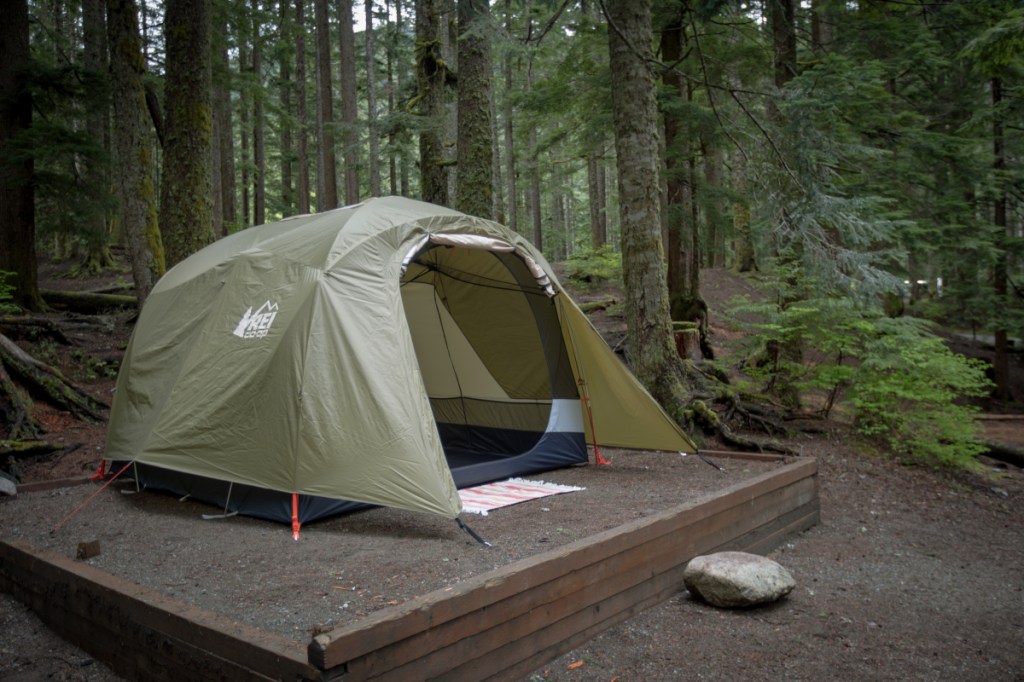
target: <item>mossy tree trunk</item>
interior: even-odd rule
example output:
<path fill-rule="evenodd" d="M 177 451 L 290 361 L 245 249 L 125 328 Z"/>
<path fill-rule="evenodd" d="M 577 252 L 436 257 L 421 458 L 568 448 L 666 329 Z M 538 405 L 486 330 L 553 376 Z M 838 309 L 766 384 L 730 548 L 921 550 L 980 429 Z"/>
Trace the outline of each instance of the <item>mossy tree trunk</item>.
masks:
<path fill-rule="evenodd" d="M 448 191 L 447 169 L 444 159 L 443 138 L 445 110 L 445 88 L 448 77 L 448 67 L 442 52 L 440 10 L 437 0 L 415 0 L 415 27 L 416 39 L 415 48 L 417 75 L 417 92 L 415 110 L 420 119 L 419 132 L 420 187 L 423 200 L 440 205 L 449 205 Z"/>
<path fill-rule="evenodd" d="M 113 93 L 114 130 L 114 180 L 120 204 L 120 220 L 132 268 L 138 302 L 142 304 L 165 269 L 163 245 L 157 219 L 157 203 L 152 175 L 153 157 L 147 126 L 148 112 L 143 81 L 146 69 L 142 54 L 137 21 L 137 8 L 133 0 L 107 0 L 107 26 L 110 51 L 111 89 Z"/>
<path fill-rule="evenodd" d="M 652 32 L 649 0 L 610 0 L 606 5 L 609 22 L 609 47 L 612 88 L 617 95 L 612 101 L 618 168 L 621 222 L 621 243 L 628 341 L 633 372 L 676 421 L 685 422 L 684 408 L 688 395 L 682 380 L 681 362 L 674 347 L 660 227 L 658 136 L 654 78 L 648 69 Z"/>
<path fill-rule="evenodd" d="M 490 108 L 491 72 L 489 25 L 489 5 L 487 0 L 458 0 L 459 39 L 458 44 L 458 112 L 457 181 L 457 208 L 467 214 L 488 218 L 492 217 L 493 203 L 493 147 Z"/>
<path fill-rule="evenodd" d="M 210 15 L 210 0 L 167 0 L 165 23 L 166 49 L 165 127 L 160 218 L 168 265 L 173 265 L 213 241 L 212 188 L 212 135 Z"/>

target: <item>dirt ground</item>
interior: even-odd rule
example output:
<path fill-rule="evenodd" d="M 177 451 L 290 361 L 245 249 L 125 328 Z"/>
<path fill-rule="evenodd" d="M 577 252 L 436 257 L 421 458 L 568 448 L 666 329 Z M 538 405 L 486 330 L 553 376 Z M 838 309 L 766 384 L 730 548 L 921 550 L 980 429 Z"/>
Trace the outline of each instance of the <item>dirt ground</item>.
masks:
<path fill-rule="evenodd" d="M 636 681 L 766 679 L 832 679 L 1019 680 L 1024 669 L 1024 471 L 986 459 L 979 473 L 949 473 L 901 463 L 853 437 L 846 426 L 831 423 L 819 433 L 793 436 L 789 445 L 820 462 L 822 522 L 770 554 L 793 574 L 798 587 L 787 599 L 768 607 L 726 612 L 693 601 L 684 593 L 617 626 L 528 676 L 528 680 Z M 96 489 L 86 486 L 0 499 L 0 537 L 26 539 L 72 557 L 78 540 L 99 538 L 104 551 L 90 562 L 99 567 L 262 628 L 306 641 L 313 626 L 333 625 L 502 564 L 654 512 L 758 473 L 760 465 L 727 463 L 723 474 L 692 457 L 615 452 L 611 469 L 582 466 L 537 477 L 584 486 L 588 490 L 532 502 L 466 521 L 495 544 L 494 551 L 478 547 L 451 523 L 395 510 L 373 510 L 310 525 L 296 544 L 286 528 L 251 519 L 201 520 L 208 507 L 158 494 L 123 495 L 111 487 L 69 520 L 63 519 Z M 115 675 L 84 652 L 60 640 L 13 598 L 0 594 L 0 680 L 118 680 Z M 94 395 L 109 400 L 113 379 L 104 367 L 122 350 L 131 322 L 128 314 L 85 319 L 56 312 L 75 345 L 43 349 Z M 69 446 L 64 453 L 18 463 L 25 480 L 79 476 L 94 471 L 105 443 L 105 426 L 83 424 L 40 406 L 51 439 Z M 986 420 L 991 438 L 1024 446 L 1024 419 Z M 747 286 L 724 273 L 712 274 L 707 288 L 724 300 Z M 616 319 L 599 312 L 601 326 L 614 340 Z M 268 559 L 268 546 L 289 559 L 287 571 Z M 98 360 L 82 370 L 82 357 Z"/>

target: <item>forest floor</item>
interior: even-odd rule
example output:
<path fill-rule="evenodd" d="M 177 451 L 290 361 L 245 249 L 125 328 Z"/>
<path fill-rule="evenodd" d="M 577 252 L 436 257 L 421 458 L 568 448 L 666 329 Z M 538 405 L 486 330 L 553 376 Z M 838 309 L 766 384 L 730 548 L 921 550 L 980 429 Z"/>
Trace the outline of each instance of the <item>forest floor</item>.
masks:
<path fill-rule="evenodd" d="M 527 680 L 636 681 L 770 679 L 1018 680 L 1024 667 L 1024 471 L 983 457 L 978 472 L 938 471 L 890 457 L 879 446 L 857 439 L 842 422 L 824 422 L 812 433 L 793 433 L 785 442 L 804 455 L 819 459 L 822 521 L 770 554 L 793 574 L 798 586 L 788 598 L 770 606 L 734 611 L 719 610 L 691 600 L 685 592 L 607 631 L 528 676 Z M 547 498 L 467 520 L 496 547 L 481 549 L 450 523 L 394 510 L 361 512 L 309 526 L 297 544 L 284 527 L 249 519 L 200 521 L 204 506 L 159 495 L 124 496 L 111 489 L 69 520 L 64 518 L 95 489 L 85 486 L 0 498 L 0 538 L 25 540 L 72 557 L 79 540 L 100 538 L 103 552 L 90 563 L 181 599 L 305 642 L 312 627 L 333 625 L 503 564 L 655 512 L 759 472 L 758 465 L 727 463 L 722 474 L 696 460 L 645 453 L 612 452 L 612 468 L 580 467 L 549 473 L 543 479 L 585 486 L 587 491 Z M 109 669 L 55 635 L 12 597 L 0 594 L 0 680 L 119 680 Z M 24 344 L 37 356 L 60 367 L 92 395 L 109 402 L 114 381 L 112 368 L 131 331 L 131 313 L 85 316 L 56 312 L 50 316 L 67 331 L 72 347 L 45 341 Z M 67 445 L 63 452 L 18 463 L 25 481 L 89 475 L 96 469 L 105 445 L 105 424 L 84 424 L 44 405 L 38 407 L 49 440 Z M 754 291 L 747 281 L 719 269 L 703 276 L 716 343 L 726 348 L 740 333 L 718 321 L 714 312 L 735 295 Z M 984 420 L 990 438 L 1024 447 L 1024 418 Z M 59 270 L 48 265 L 42 270 L 46 288 L 95 289 L 111 280 L 60 280 Z M 592 317 L 613 345 L 625 334 L 613 307 Z M 580 291 L 580 299 L 608 298 L 615 292 Z"/>

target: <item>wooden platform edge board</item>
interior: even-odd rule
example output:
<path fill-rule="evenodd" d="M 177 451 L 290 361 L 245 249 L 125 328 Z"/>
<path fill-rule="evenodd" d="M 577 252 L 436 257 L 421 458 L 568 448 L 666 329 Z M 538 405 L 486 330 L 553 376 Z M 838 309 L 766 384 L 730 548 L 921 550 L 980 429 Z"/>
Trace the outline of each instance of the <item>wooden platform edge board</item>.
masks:
<path fill-rule="evenodd" d="M 356 659 L 380 649 L 383 641 L 396 645 L 407 638 L 429 640 L 433 646 L 448 646 L 441 636 L 443 623 L 488 608 L 493 615 L 496 605 L 504 599 L 526 592 L 543 590 L 546 583 L 662 537 L 678 532 L 680 525 L 695 524 L 727 511 L 725 523 L 733 526 L 736 533 L 743 533 L 743 523 L 759 525 L 776 515 L 774 508 L 760 513 L 767 518 L 759 521 L 749 506 L 760 497 L 805 481 L 805 495 L 817 498 L 816 460 L 799 460 L 774 471 L 735 485 L 716 495 L 638 520 L 538 556 L 523 560 L 448 588 L 417 598 L 398 607 L 379 612 L 364 620 L 315 638 L 310 647 L 310 663 L 327 670 L 350 663 L 357 667 Z M 522 602 L 517 609 L 509 609 L 505 614 L 513 616 L 532 607 L 529 602 Z M 391 662 L 393 666 L 405 663 L 402 656 Z M 431 629 L 431 637 L 422 635 Z M 719 531 L 708 526 L 705 531 Z M 718 543 L 730 540 L 724 536 Z"/>
<path fill-rule="evenodd" d="M 631 522 L 536 556 L 521 560 L 446 588 L 419 596 L 400 605 L 376 612 L 361 620 L 315 637 L 309 646 L 309 662 L 321 669 L 333 668 L 378 648 L 385 632 L 388 641 L 397 641 L 489 605 L 566 573 L 585 563 L 596 563 L 628 546 L 642 544 L 651 538 L 671 533 L 677 524 L 676 516 L 681 513 L 692 514 L 695 519 L 707 517 L 764 493 L 816 474 L 817 460 L 805 459 L 741 482 L 692 502 Z"/>
<path fill-rule="evenodd" d="M 589 626 L 558 641 L 548 638 L 548 645 L 535 650 L 531 654 L 514 664 L 509 664 L 508 652 L 498 651 L 495 656 L 506 661 L 502 669 L 494 672 L 488 677 L 475 676 L 475 679 L 490 682 L 511 682 L 519 679 L 547 663 L 582 645 L 605 630 L 634 616 L 646 609 L 657 605 L 683 589 L 680 570 L 670 574 L 671 580 L 659 591 L 651 592 L 644 600 L 613 614 L 607 604 L 597 605 L 597 613 L 604 614 L 604 620 L 594 619 Z M 773 528 L 771 534 L 764 534 L 763 529 L 757 529 L 747 535 L 765 536 L 759 541 L 749 547 L 742 539 L 727 543 L 731 549 L 756 553 L 766 553 L 793 534 L 811 528 L 817 521 L 817 500 L 805 506 L 814 509 L 814 513 L 808 513 L 808 509 L 794 510 L 791 514 L 798 512 L 789 523 L 781 525 L 776 522 L 765 524 Z M 454 674 L 443 679 L 459 680 L 458 676 Z M 538 645 L 543 642 L 533 642 Z"/>
<path fill-rule="evenodd" d="M 16 488 L 18 494 L 47 491 L 60 488 L 64 488 L 88 484 L 93 482 L 92 477 L 75 477 L 70 478 L 41 481 L 18 484 Z"/>
<path fill-rule="evenodd" d="M 723 511 L 710 519 L 695 521 L 685 515 L 680 515 L 679 524 L 670 535 L 654 538 L 642 545 L 631 546 L 600 562 L 581 566 L 552 580 L 487 606 L 484 619 L 479 612 L 472 612 L 376 650 L 345 664 L 352 679 L 377 679 L 377 675 L 388 674 L 383 679 L 400 679 L 411 675 L 427 677 L 449 671 L 453 661 L 464 662 L 480 658 L 492 663 L 509 660 L 507 655 L 491 655 L 508 643 L 527 636 L 538 629 L 538 624 L 557 622 L 645 582 L 651 575 L 679 569 L 690 559 L 725 538 L 732 539 L 739 533 L 756 530 L 777 519 L 780 513 L 816 501 L 817 491 L 814 479 L 806 478 L 788 486 L 767 492 L 751 504 Z"/>
<path fill-rule="evenodd" d="M 695 556 L 713 551 L 713 546 L 721 545 L 721 538 L 733 537 L 732 545 L 741 549 L 749 549 L 746 543 L 734 537 L 739 529 L 754 542 L 773 534 L 783 517 L 782 526 L 790 523 L 789 512 L 780 516 L 774 511 L 816 503 L 816 497 L 809 495 L 803 481 L 796 485 L 766 494 L 762 500 L 763 520 L 744 526 L 728 520 L 729 512 L 723 512 L 715 518 L 723 518 L 723 523 L 716 523 L 707 535 L 687 539 L 675 547 L 662 550 L 649 564 L 643 564 L 642 557 L 648 547 L 634 549 L 629 553 L 642 555 L 633 574 L 616 575 L 607 581 L 610 588 L 595 598 L 590 592 L 562 597 L 554 610 L 540 605 L 519 618 L 520 623 L 497 623 L 490 633 L 499 646 L 493 647 L 469 647 L 460 642 L 424 658 L 419 669 L 436 672 L 440 679 L 461 679 L 450 667 L 452 661 L 472 662 L 470 680 L 496 674 L 537 650 L 539 644 L 556 647 L 581 627 L 588 631 L 600 631 L 618 622 L 617 614 L 637 601 L 658 603 L 683 588 L 682 571 L 688 561 Z M 467 619 L 478 629 L 480 623 Z M 403 679 L 399 676 L 379 679 Z M 435 666 L 449 666 L 442 670 Z"/>
<path fill-rule="evenodd" d="M 10 593 L 35 611 L 51 629 L 110 665 L 115 670 L 133 671 L 132 677 L 167 677 L 166 665 L 170 662 L 183 674 L 188 670 L 220 670 L 224 675 L 218 679 L 257 679 L 262 678 L 296 680 L 319 679 L 320 673 L 306 662 L 302 644 L 176 600 L 109 574 L 94 567 L 21 542 L 0 541 L 0 590 Z M 146 671 L 138 671 L 140 651 L 162 667 Z M 112 651 L 109 644 L 120 639 L 121 646 Z"/>
<path fill-rule="evenodd" d="M 748 452 L 742 451 L 700 450 L 699 453 L 713 459 L 719 458 L 743 460 L 767 462 L 786 461 L 792 458 L 790 456 L 781 454 Z"/>

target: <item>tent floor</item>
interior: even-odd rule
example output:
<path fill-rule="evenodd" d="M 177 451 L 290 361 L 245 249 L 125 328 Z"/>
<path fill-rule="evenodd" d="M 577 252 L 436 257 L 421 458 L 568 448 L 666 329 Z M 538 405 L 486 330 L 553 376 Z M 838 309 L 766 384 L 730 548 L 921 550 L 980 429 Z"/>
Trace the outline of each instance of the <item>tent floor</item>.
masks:
<path fill-rule="evenodd" d="M 129 679 L 282 679 L 303 680 L 403 678 L 403 671 L 415 671 L 415 677 L 442 677 L 447 680 L 519 679 L 604 630 L 664 600 L 682 588 L 682 567 L 694 556 L 728 548 L 764 553 L 819 521 L 817 461 L 798 458 L 700 501 L 680 505 L 500 568 L 381 611 L 302 642 L 269 633 L 181 601 L 24 542 L 0 542 L 0 587 L 36 611 L 48 626 Z"/>

